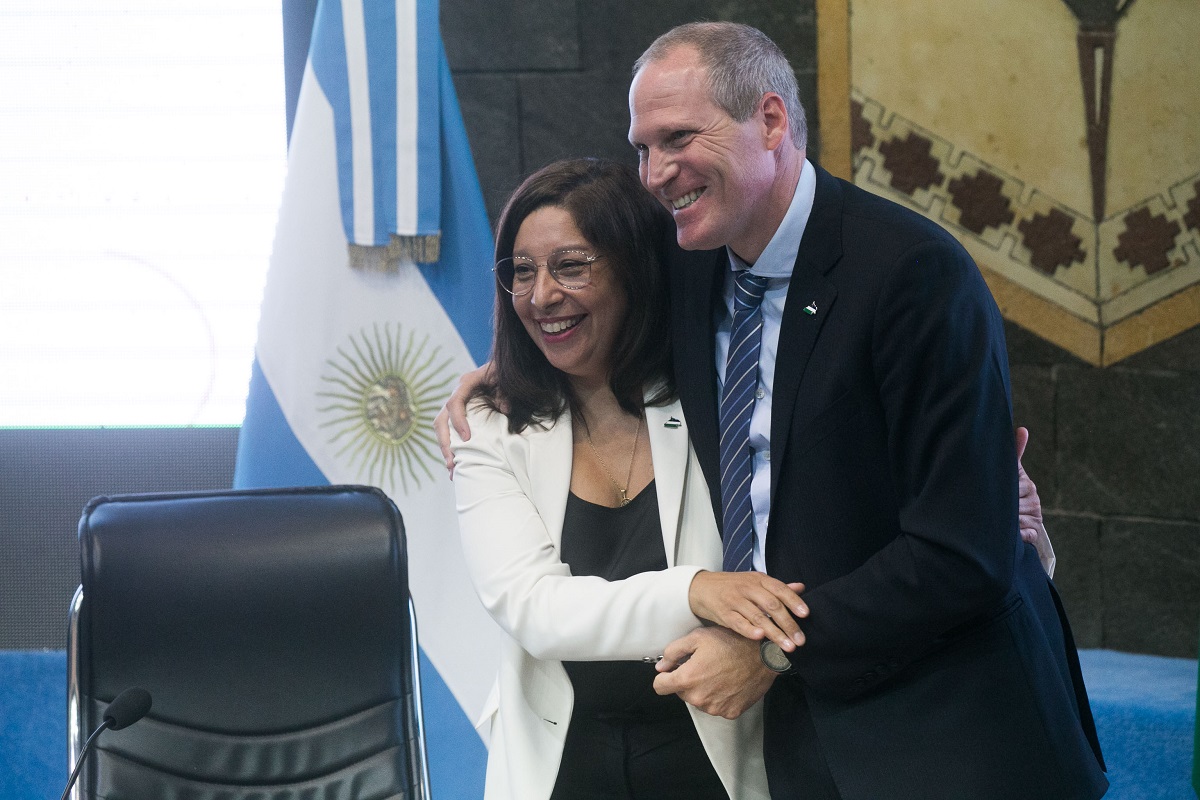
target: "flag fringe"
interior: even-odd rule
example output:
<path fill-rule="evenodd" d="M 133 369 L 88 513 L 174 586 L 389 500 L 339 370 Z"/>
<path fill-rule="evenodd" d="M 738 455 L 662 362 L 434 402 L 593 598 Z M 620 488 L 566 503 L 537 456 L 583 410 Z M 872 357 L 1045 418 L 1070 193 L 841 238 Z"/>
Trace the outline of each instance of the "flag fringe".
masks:
<path fill-rule="evenodd" d="M 414 263 L 431 264 L 440 261 L 440 232 L 434 234 L 410 236 L 393 235 L 387 246 L 369 246 L 349 244 L 348 248 L 351 267 L 357 270 L 391 274 L 399 271 L 401 263 Z"/>

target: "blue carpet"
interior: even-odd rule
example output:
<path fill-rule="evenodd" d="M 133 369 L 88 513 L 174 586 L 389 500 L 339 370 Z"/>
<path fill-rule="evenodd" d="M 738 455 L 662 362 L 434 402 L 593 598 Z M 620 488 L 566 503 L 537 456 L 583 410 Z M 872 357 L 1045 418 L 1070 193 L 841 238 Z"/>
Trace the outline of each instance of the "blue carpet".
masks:
<path fill-rule="evenodd" d="M 1105 800 L 1196 800 L 1190 781 L 1196 703 L 1197 661 L 1096 650 L 1081 651 L 1081 660 L 1108 765 L 1111 788 Z M 66 777 L 65 653 L 61 651 L 38 652 L 0 651 L 0 800 L 24 800 L 59 797 Z M 435 778 L 435 788 L 446 783 Z"/>
<path fill-rule="evenodd" d="M 31 800 L 35 798 L 58 798 L 61 794 L 67 777 L 66 700 L 66 660 L 64 651 L 27 652 L 0 651 L 0 800 Z"/>
<path fill-rule="evenodd" d="M 1080 651 L 1080 658 L 1108 769 L 1110 788 L 1105 800 L 1197 800 L 1190 781 L 1197 692 L 1197 660 L 1140 655 L 1103 650 Z"/>

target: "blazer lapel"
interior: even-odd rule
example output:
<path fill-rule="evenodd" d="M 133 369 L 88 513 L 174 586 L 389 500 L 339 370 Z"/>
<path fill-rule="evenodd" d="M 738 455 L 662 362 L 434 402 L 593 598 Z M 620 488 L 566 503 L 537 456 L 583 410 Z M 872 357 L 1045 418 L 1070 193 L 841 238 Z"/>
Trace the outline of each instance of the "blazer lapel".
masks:
<path fill-rule="evenodd" d="M 561 538 L 567 500 L 570 489 L 573 455 L 573 444 L 571 416 L 568 409 L 549 429 L 532 428 L 527 438 L 529 455 L 527 465 L 531 497 L 546 527 L 555 549 L 561 553 Z"/>
<path fill-rule="evenodd" d="M 712 251 L 686 252 L 672 245 L 672 278 L 674 346 L 676 385 L 689 428 L 689 434 L 709 487 L 715 516 L 720 522 L 718 397 L 715 346 L 715 325 L 714 304 L 720 300 L 727 256 L 724 248 Z"/>
<path fill-rule="evenodd" d="M 680 404 L 677 400 L 665 406 L 649 407 L 645 409 L 647 431 L 654 465 L 655 484 L 664 546 L 668 567 L 676 566 L 677 540 L 683 500 L 688 457 L 688 429 L 682 425 L 683 413 Z"/>
<path fill-rule="evenodd" d="M 841 259 L 842 192 L 838 180 L 821 168 L 815 166 L 817 182 L 813 208 L 799 247 L 781 322 L 779 351 L 772 383 L 772 420 L 771 424 L 772 464 L 770 496 L 773 508 L 780 468 L 787 456 L 786 449 L 801 383 L 813 348 L 826 319 L 832 312 L 838 290 L 824 275 Z"/>

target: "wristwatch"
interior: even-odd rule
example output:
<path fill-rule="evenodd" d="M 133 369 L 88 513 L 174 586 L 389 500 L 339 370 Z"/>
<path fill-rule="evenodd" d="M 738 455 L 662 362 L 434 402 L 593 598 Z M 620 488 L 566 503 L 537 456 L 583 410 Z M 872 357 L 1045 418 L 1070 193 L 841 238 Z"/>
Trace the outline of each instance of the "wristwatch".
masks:
<path fill-rule="evenodd" d="M 769 639 L 763 639 L 760 643 L 760 659 L 764 666 L 778 674 L 786 674 L 792 670 L 792 665 L 787 655 L 779 645 Z"/>

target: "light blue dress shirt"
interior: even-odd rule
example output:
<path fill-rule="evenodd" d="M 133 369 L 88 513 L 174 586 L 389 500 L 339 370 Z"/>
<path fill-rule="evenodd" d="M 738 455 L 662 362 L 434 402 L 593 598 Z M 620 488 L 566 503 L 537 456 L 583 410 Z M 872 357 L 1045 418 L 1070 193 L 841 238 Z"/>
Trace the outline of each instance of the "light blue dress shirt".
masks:
<path fill-rule="evenodd" d="M 724 312 L 718 321 L 716 339 L 716 362 L 719 384 L 723 388 L 733 315 L 734 291 L 733 272 L 749 268 L 752 273 L 769 279 L 762 306 L 763 324 L 759 364 L 758 390 L 750 427 L 750 445 L 753 453 L 751 490 L 755 536 L 752 559 L 755 570 L 765 572 L 765 547 L 769 514 L 771 453 L 770 438 L 772 387 L 781 323 L 788 287 L 802 237 L 813 206 L 816 181 L 813 165 L 805 159 L 791 204 L 782 222 L 758 260 L 749 266 L 726 247 L 731 268 L 724 285 Z"/>

